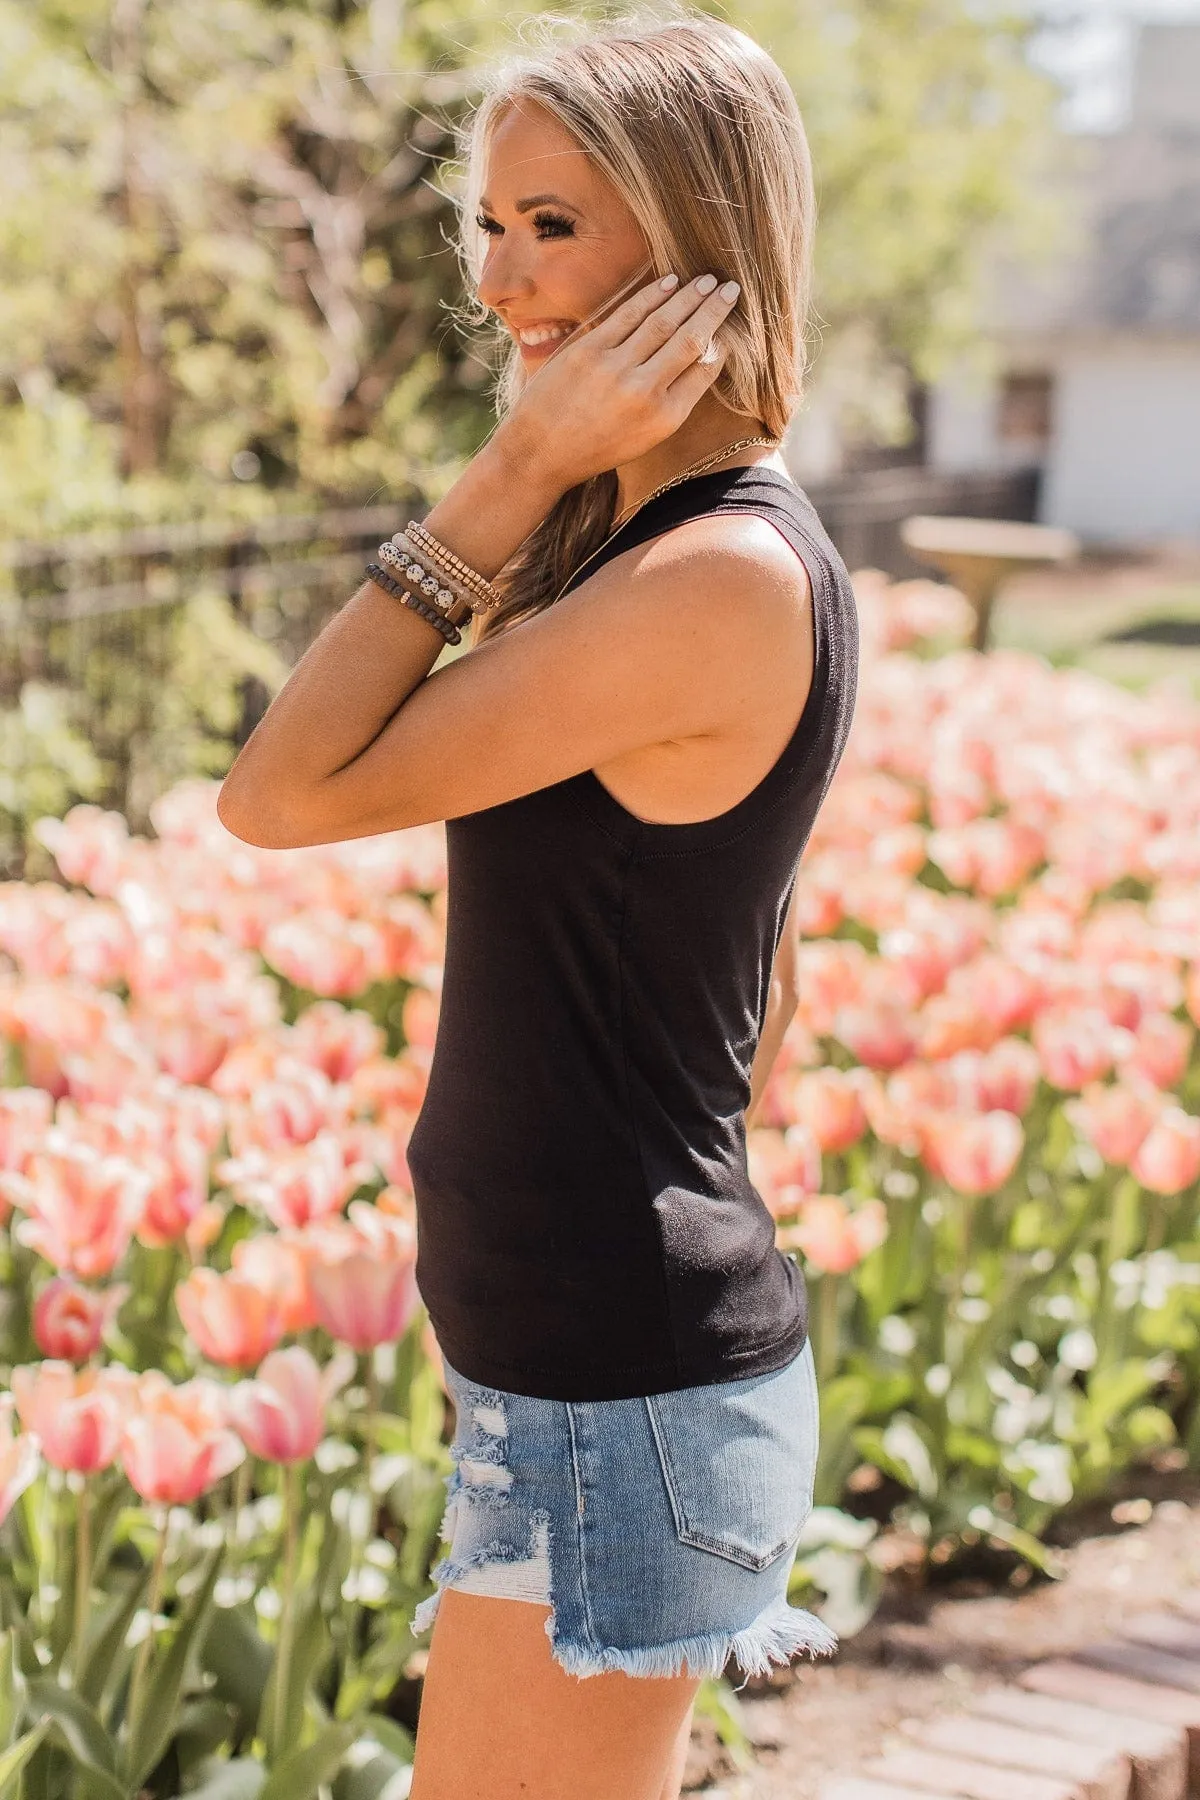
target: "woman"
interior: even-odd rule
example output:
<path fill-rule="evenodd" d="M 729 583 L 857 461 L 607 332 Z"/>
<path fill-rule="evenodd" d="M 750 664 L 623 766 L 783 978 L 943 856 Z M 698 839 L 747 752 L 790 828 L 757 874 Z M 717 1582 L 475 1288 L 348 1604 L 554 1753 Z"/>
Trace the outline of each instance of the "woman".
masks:
<path fill-rule="evenodd" d="M 846 571 L 778 450 L 800 395 L 813 208 L 805 137 L 793 97 L 773 60 L 729 25 L 671 7 L 556 37 L 495 71 L 469 139 L 463 244 L 470 278 L 512 342 L 498 428 L 442 501 L 381 549 L 368 580 L 310 648 L 240 755 L 221 792 L 221 818 L 240 837 L 268 848 L 317 844 L 446 819 L 450 868 L 445 983 L 430 1087 L 409 1148 L 418 1206 L 418 1282 L 443 1351 L 457 1418 L 445 1557 L 418 1627 L 436 1615 L 418 1738 L 414 1800 L 671 1800 L 678 1794 L 695 1688 L 733 1655 L 745 1671 L 835 1647 L 833 1633 L 785 1599 L 795 1544 L 812 1502 L 818 1408 L 802 1275 L 774 1246 L 771 1217 L 746 1175 L 745 1129 L 795 1003 L 790 906 L 797 861 L 844 745 L 854 703 L 858 633 Z M 472 647 L 431 674 L 442 643 L 475 613 Z"/>

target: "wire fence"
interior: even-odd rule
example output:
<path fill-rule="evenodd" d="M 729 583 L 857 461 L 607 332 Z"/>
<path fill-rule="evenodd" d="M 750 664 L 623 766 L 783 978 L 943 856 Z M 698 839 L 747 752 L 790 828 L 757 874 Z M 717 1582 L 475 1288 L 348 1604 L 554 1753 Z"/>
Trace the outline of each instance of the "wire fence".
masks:
<path fill-rule="evenodd" d="M 122 812 L 135 830 L 146 830 L 153 799 L 187 775 L 222 776 L 269 703 L 270 695 L 359 581 L 367 554 L 415 509 L 392 505 L 277 516 L 250 525 L 207 522 L 0 545 L 0 880 L 54 873 L 28 830 L 33 821 L 83 800 Z M 916 511 L 1027 519 L 1036 516 L 1036 476 L 1026 473 L 957 477 L 909 467 L 864 472 L 806 489 L 849 567 L 875 566 L 900 576 L 917 571 L 898 539 L 901 519 Z"/>

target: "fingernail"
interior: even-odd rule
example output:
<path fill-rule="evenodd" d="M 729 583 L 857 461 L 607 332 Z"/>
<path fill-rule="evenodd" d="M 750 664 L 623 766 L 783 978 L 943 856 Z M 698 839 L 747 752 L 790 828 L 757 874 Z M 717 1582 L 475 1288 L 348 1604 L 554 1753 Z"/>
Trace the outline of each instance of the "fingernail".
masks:
<path fill-rule="evenodd" d="M 663 278 L 660 283 L 661 290 L 665 291 L 669 291 L 679 284 L 679 276 L 675 273 L 670 273 Z"/>
<path fill-rule="evenodd" d="M 711 274 L 706 274 L 697 280 L 696 287 L 698 292 L 705 295 L 711 292 L 717 286 L 717 278 Z"/>
<path fill-rule="evenodd" d="M 728 302 L 735 300 L 740 291 L 740 284 L 732 280 L 725 283 L 720 290 L 720 294 L 721 298 Z"/>

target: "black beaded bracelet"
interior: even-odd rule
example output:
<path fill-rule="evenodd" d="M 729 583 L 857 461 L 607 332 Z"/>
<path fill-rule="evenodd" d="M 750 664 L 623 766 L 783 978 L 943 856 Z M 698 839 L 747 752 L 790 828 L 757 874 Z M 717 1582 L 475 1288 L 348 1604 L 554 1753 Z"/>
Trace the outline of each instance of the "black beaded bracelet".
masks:
<path fill-rule="evenodd" d="M 461 632 L 437 609 L 395 579 L 377 563 L 369 563 L 364 573 L 377 585 L 402 603 L 408 606 L 431 624 L 449 644 L 456 645 L 461 642 Z"/>

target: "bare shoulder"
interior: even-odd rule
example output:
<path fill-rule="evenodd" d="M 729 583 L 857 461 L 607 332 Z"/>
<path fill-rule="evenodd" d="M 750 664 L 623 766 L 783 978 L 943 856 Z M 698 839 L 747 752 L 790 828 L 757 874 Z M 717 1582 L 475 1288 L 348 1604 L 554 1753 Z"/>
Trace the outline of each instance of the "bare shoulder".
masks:
<path fill-rule="evenodd" d="M 632 698 L 644 685 L 647 705 L 659 725 L 645 741 L 679 740 L 691 736 L 759 735 L 796 711 L 812 673 L 811 587 L 805 566 L 788 541 L 760 514 L 701 515 L 613 557 L 543 616 L 547 624 L 560 613 L 563 657 L 578 655 L 582 643 L 597 675 L 613 694 Z"/>
<path fill-rule="evenodd" d="M 638 580 L 662 583 L 665 590 L 675 583 L 702 596 L 715 588 L 719 594 L 725 581 L 740 578 L 752 599 L 779 608 L 781 602 L 785 613 L 811 600 L 810 582 L 804 563 L 780 531 L 761 514 L 748 513 L 736 514 L 708 514 L 682 523 L 636 550 Z"/>
<path fill-rule="evenodd" d="M 766 655 L 794 647 L 798 628 L 806 638 L 812 597 L 808 571 L 788 540 L 761 514 L 702 515 L 615 556 L 570 596 L 584 606 L 599 601 L 615 624 L 624 616 L 648 644 L 669 638 L 676 654 L 692 640 L 719 656 L 735 645 L 759 644 Z"/>

